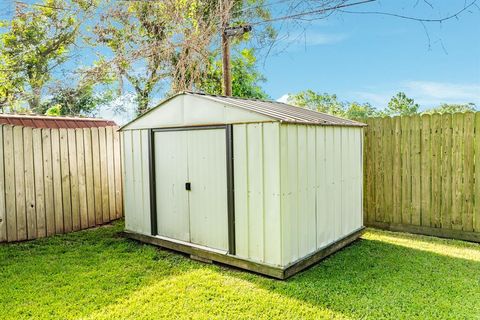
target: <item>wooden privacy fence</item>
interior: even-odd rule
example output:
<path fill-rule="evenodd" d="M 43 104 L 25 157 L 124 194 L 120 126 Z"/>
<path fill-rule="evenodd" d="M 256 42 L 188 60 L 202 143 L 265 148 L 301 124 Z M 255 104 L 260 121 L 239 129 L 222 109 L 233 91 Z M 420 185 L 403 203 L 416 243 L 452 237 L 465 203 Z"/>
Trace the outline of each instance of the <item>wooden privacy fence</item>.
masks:
<path fill-rule="evenodd" d="M 120 152 L 120 137 L 115 127 L 110 127 L 67 129 L 45 129 L 6 125 L 0 125 L 0 242 L 32 239 L 79 230 L 98 225 L 120 218 L 123 214 L 121 161 Z"/>
<path fill-rule="evenodd" d="M 366 225 L 393 230 L 426 234 L 480 242 L 480 112 L 472 113 L 440 114 L 403 117 L 369 119 L 365 133 L 364 156 L 364 220 Z"/>

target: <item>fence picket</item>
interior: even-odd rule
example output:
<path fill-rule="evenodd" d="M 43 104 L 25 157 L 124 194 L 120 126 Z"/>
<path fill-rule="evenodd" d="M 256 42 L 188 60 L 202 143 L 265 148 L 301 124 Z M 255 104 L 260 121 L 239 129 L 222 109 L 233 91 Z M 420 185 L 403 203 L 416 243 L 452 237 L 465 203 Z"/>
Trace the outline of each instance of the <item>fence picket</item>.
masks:
<path fill-rule="evenodd" d="M 412 127 L 411 134 L 411 167 L 412 183 L 411 192 L 412 196 L 411 209 L 411 223 L 414 225 L 420 225 L 421 219 L 421 174 L 421 141 L 420 120 L 420 116 L 412 116 L 410 119 Z"/>
<path fill-rule="evenodd" d="M 56 227 L 55 226 L 55 207 L 54 196 L 53 175 L 52 158 L 53 148 L 51 136 L 51 129 L 41 129 L 42 147 L 44 180 L 44 184 L 45 216 L 46 232 L 46 236 L 50 236 L 55 234 Z"/>
<path fill-rule="evenodd" d="M 474 220 L 474 232 L 480 232 L 480 112 L 475 113 L 475 128 L 474 145 L 473 143 L 475 156 L 474 164 L 475 174 L 474 173 L 475 181 L 475 193 L 474 202 L 475 208 L 473 220 Z"/>
<path fill-rule="evenodd" d="M 14 150 L 15 191 L 16 209 L 17 231 L 17 236 L 18 240 L 26 240 L 28 235 L 27 234 L 27 214 L 26 210 L 25 183 L 25 170 L 23 136 L 23 127 L 17 126 L 13 128 Z"/>
<path fill-rule="evenodd" d="M 121 146 L 120 135 L 118 131 L 115 131 L 113 135 L 114 149 L 114 159 L 115 181 L 115 217 L 120 218 L 123 214 L 123 208 L 122 185 L 122 175 L 121 150 Z"/>
<path fill-rule="evenodd" d="M 116 218 L 116 212 L 115 207 L 116 203 L 115 198 L 115 162 L 114 153 L 113 136 L 113 132 L 112 127 L 105 128 L 106 134 L 106 140 L 107 174 L 108 187 L 109 209 L 109 219 L 112 220 Z"/>
<path fill-rule="evenodd" d="M 86 181 L 85 158 L 84 142 L 83 129 L 80 128 L 75 130 L 77 154 L 76 153 L 77 160 L 78 184 L 78 192 L 80 224 L 80 228 L 83 229 L 88 228 L 89 224 L 88 223 L 87 200 Z"/>
<path fill-rule="evenodd" d="M 4 160 L 4 156 L 3 133 L 3 129 L 4 125 L 0 125 L 0 242 L 7 241 L 7 226 L 6 215 L 5 192 L 5 181 Z"/>
<path fill-rule="evenodd" d="M 44 178 L 43 160 L 42 143 L 42 134 L 41 129 L 33 129 L 32 132 L 33 152 L 34 170 L 34 187 L 35 185 L 34 194 L 35 200 L 36 222 L 36 229 L 37 237 L 45 237 L 46 235 L 45 205 Z"/>
<path fill-rule="evenodd" d="M 467 231 L 473 231 L 473 210 L 474 171 L 474 129 L 475 113 L 469 112 L 464 114 L 464 137 L 463 142 L 464 146 L 463 163 L 463 179 L 464 195 L 463 204 L 464 202 L 463 211 L 464 215 L 463 216 L 462 230 Z"/>
<path fill-rule="evenodd" d="M 453 115 L 452 120 L 452 127 L 453 131 L 452 136 L 452 149 L 453 153 L 452 164 L 452 210 L 451 221 L 453 229 L 461 229 L 463 221 L 463 199 L 464 195 L 463 180 L 463 155 L 464 151 L 463 147 L 464 131 L 464 114 L 458 113 Z"/>
<path fill-rule="evenodd" d="M 96 223 L 95 218 L 95 203 L 94 184 L 93 169 L 92 146 L 92 136 L 91 129 L 85 128 L 83 130 L 84 140 L 85 164 L 86 186 L 87 207 L 88 219 L 88 226 L 91 227 L 95 226 Z"/>
<path fill-rule="evenodd" d="M 442 139 L 442 135 L 447 141 L 449 136 L 446 132 L 444 135 L 442 120 L 441 116 L 438 114 L 433 114 L 431 118 L 431 131 L 432 135 L 431 140 L 432 140 L 431 147 L 431 189 L 432 199 L 431 203 L 430 224 L 433 227 L 440 228 L 442 225 L 442 215 L 444 214 L 442 204 L 445 205 L 445 201 L 442 202 L 442 199 L 446 199 L 444 194 L 442 194 L 442 180 L 445 173 L 442 169 L 449 170 L 441 164 L 448 152 L 444 156 L 442 152 L 442 143 L 446 142 Z M 446 151 L 450 150 L 443 150 Z"/>
<path fill-rule="evenodd" d="M 25 197 L 27 232 L 27 239 L 33 239 L 37 238 L 36 211 L 35 186 L 34 168 L 33 153 L 33 129 L 26 126 L 23 130 L 24 163 L 25 183 Z"/>
<path fill-rule="evenodd" d="M 433 160 L 431 153 L 431 135 L 430 126 L 431 116 L 427 114 L 421 116 L 421 187 L 421 214 L 420 218 L 422 227 L 423 226 L 431 227 L 431 206 L 430 208 L 431 200 L 431 179 L 432 175 L 431 172 L 431 167 Z"/>

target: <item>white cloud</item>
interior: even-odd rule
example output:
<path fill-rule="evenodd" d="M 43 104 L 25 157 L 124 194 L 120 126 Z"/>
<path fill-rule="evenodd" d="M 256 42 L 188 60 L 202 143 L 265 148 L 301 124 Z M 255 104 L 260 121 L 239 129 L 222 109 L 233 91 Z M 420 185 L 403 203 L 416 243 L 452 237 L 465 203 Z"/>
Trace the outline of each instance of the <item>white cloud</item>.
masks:
<path fill-rule="evenodd" d="M 480 84 L 463 84 L 426 81 L 408 81 L 403 84 L 405 91 L 417 99 L 419 103 L 426 104 L 455 103 L 467 103 L 472 102 L 480 105 Z"/>
<path fill-rule="evenodd" d="M 287 103 L 289 96 L 289 94 L 285 94 L 280 97 L 281 98 L 276 99 L 276 101 L 280 102 Z"/>
<path fill-rule="evenodd" d="M 292 33 L 285 36 L 281 39 L 286 45 L 291 46 L 295 49 L 300 49 L 300 48 L 323 45 L 328 45 L 338 43 L 343 41 L 348 38 L 348 35 L 343 33 L 327 33 L 309 30 L 301 33 Z"/>

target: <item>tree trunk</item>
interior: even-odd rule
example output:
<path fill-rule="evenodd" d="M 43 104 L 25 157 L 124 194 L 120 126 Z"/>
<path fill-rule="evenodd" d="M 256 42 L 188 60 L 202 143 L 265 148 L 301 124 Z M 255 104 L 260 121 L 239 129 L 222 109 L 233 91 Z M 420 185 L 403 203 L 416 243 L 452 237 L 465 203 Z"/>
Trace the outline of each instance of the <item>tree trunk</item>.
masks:
<path fill-rule="evenodd" d="M 32 90 L 31 97 L 29 97 L 28 102 L 31 110 L 36 113 L 42 113 L 41 106 L 41 88 L 39 87 L 32 87 Z"/>
<path fill-rule="evenodd" d="M 137 115 L 140 115 L 147 111 L 149 103 L 149 98 L 150 92 L 147 90 L 136 89 L 136 93 L 137 97 L 136 96 L 137 104 Z"/>

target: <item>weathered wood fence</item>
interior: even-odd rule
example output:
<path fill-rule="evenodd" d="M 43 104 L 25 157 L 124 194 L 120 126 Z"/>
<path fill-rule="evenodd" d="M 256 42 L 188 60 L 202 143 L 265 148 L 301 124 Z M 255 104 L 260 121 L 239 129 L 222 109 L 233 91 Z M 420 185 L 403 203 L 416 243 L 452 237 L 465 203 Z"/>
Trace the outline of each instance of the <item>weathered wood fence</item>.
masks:
<path fill-rule="evenodd" d="M 369 126 L 365 131 L 364 156 L 364 221 L 365 225 L 398 231 L 402 231 L 454 238 L 480 242 L 480 112 L 474 113 L 440 114 L 405 117 L 383 118 L 375 118 L 367 121 Z"/>
<path fill-rule="evenodd" d="M 0 125 L 0 242 L 33 239 L 92 227 L 122 217 L 123 213 L 120 138 L 115 127 L 68 129 L 41 129 L 18 126 Z"/>

